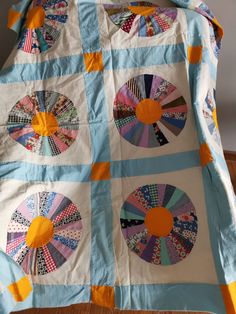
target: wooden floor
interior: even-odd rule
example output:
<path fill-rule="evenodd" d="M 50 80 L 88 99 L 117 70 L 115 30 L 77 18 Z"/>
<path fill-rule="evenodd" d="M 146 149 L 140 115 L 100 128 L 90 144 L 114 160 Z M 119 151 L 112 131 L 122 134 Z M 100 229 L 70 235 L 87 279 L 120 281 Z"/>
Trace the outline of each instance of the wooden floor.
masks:
<path fill-rule="evenodd" d="M 187 314 L 185 313 L 197 314 L 201 314 L 198 312 L 169 312 L 147 311 L 126 311 L 112 310 L 106 309 L 90 304 L 82 304 L 78 305 L 74 305 L 66 308 L 44 309 L 33 309 L 20 312 L 16 312 L 19 314 L 123 314 L 132 314 L 136 313 L 141 314 L 155 314 L 159 313 L 164 314 L 178 314 L 182 313 Z M 236 193 L 236 153 L 229 152 L 225 152 L 225 156 L 227 163 L 231 176 L 232 182 L 234 186 L 235 191 Z M 207 314 L 206 312 L 203 313 Z"/>
<path fill-rule="evenodd" d="M 235 192 L 236 194 L 236 153 L 234 152 L 225 152 L 225 158 L 227 162 L 228 168 L 231 176 L 231 180 L 233 184 Z"/>
<path fill-rule="evenodd" d="M 25 311 L 14 313 L 17 314 L 136 314 L 134 313 L 143 314 L 179 314 L 183 313 L 184 314 L 188 313 L 195 314 L 209 314 L 206 312 L 202 313 L 196 312 L 169 312 L 165 311 L 160 312 L 156 311 L 127 311 L 111 310 L 100 307 L 90 304 L 79 304 L 81 305 L 76 305 L 64 308 L 38 309 L 25 310 Z"/>

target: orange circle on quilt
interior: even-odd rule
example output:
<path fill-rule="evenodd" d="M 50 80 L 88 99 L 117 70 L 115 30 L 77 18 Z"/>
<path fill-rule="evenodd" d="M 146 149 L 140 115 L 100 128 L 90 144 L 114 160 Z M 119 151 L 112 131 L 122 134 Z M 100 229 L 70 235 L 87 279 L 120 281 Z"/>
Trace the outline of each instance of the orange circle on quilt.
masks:
<path fill-rule="evenodd" d="M 45 18 L 45 12 L 42 6 L 36 6 L 29 10 L 29 11 L 27 15 L 26 23 L 26 27 L 29 29 L 35 29 L 43 26 Z"/>
<path fill-rule="evenodd" d="M 52 113 L 44 112 L 40 112 L 34 116 L 32 120 L 32 127 L 36 133 L 42 136 L 49 136 L 55 133 L 58 129 L 58 123 L 56 118 Z"/>
<path fill-rule="evenodd" d="M 128 9 L 133 13 L 137 15 L 140 15 L 146 17 L 150 15 L 153 15 L 155 12 L 157 8 L 156 7 L 140 6 L 128 6 Z"/>
<path fill-rule="evenodd" d="M 136 116 L 139 121 L 144 123 L 145 124 L 152 124 L 160 120 L 160 119 L 162 115 L 162 109 L 160 103 L 152 99 L 143 99 L 136 107 Z"/>
<path fill-rule="evenodd" d="M 167 208 L 161 207 L 158 207 L 150 209 L 146 215 L 145 220 L 144 222 L 148 232 L 149 233 L 155 236 L 160 237 L 164 237 L 168 236 L 171 231 L 173 227 L 173 217 L 169 210 Z"/>
<path fill-rule="evenodd" d="M 39 217 L 34 218 L 28 230 L 26 238 L 26 243 L 28 247 L 34 248 L 38 248 L 43 246 L 49 243 L 52 238 L 54 234 L 54 227 L 52 221 L 47 218 L 42 216 L 37 216 Z"/>

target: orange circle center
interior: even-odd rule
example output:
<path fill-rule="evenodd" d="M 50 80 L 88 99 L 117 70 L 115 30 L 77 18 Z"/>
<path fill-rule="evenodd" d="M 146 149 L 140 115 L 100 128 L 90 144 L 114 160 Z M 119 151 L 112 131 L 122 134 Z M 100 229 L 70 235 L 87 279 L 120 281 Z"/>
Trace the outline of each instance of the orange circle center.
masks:
<path fill-rule="evenodd" d="M 133 13 L 137 15 L 140 15 L 146 17 L 150 15 L 153 15 L 155 13 L 156 9 L 156 7 L 140 6 L 128 6 L 128 9 Z"/>
<path fill-rule="evenodd" d="M 54 230 L 53 223 L 48 218 L 41 216 L 37 216 L 39 217 L 34 218 L 31 224 L 27 233 L 26 239 L 26 243 L 28 247 L 34 248 L 38 248 L 43 246 L 50 242 L 54 234 Z"/>
<path fill-rule="evenodd" d="M 29 10 L 28 15 L 27 13 L 26 27 L 29 29 L 35 29 L 40 27 L 43 26 L 45 18 L 45 12 L 42 6 L 36 6 Z"/>
<path fill-rule="evenodd" d="M 144 222 L 148 232 L 149 233 L 155 236 L 160 237 L 164 237 L 168 236 L 171 231 L 173 227 L 173 217 L 169 210 L 167 208 L 161 207 L 156 207 L 158 208 L 154 208 L 150 209 L 146 215 L 145 220 Z"/>
<path fill-rule="evenodd" d="M 58 129 L 58 124 L 57 120 L 53 114 L 52 113 L 44 112 L 40 112 L 34 116 L 32 120 L 32 127 L 36 133 L 42 136 L 49 136 L 55 133 Z"/>
<path fill-rule="evenodd" d="M 162 109 L 160 103 L 154 100 L 150 99 L 143 99 L 136 107 L 136 115 L 137 119 L 145 124 L 152 124 L 160 120 L 160 119 L 162 115 Z"/>

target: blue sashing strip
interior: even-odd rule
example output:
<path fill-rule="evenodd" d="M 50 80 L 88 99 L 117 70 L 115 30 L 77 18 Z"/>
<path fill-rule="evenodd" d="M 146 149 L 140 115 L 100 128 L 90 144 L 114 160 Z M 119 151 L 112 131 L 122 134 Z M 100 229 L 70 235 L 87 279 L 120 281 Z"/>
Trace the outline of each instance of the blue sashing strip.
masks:
<path fill-rule="evenodd" d="M 103 50 L 103 56 L 104 70 L 112 70 L 133 68 L 137 68 L 150 66 L 174 63 L 184 62 L 186 58 L 184 43 L 174 45 L 167 45 L 150 47 L 146 47 L 123 49 L 118 49 L 110 51 Z M 4 69 L 0 72 L 0 84 L 19 83 L 29 81 L 45 80 L 50 78 L 76 74 L 85 72 L 85 68 L 84 64 L 83 55 L 75 55 L 71 56 L 63 57 L 37 63 L 16 64 L 8 68 Z M 95 73 L 86 73 L 86 75 L 91 76 L 91 81 Z M 93 48 L 87 43 L 88 49 L 88 53 Z M 82 34 L 82 38 L 87 36 L 87 32 L 86 35 Z M 97 47 L 97 42 L 95 42 L 95 47 Z M 84 30 L 81 26 L 81 32 Z"/>
<path fill-rule="evenodd" d="M 173 311 L 196 311 L 201 311 L 222 314 L 226 314 L 223 303 L 220 289 L 218 285 L 198 284 L 189 284 L 168 284 L 136 285 L 116 287 L 116 307 L 123 309 L 141 310 L 139 309 L 148 310 Z M 133 300 L 133 303 L 129 303 Z"/>
<path fill-rule="evenodd" d="M 53 59 L 39 63 L 16 64 L 8 68 L 3 69 L 0 73 L 0 84 L 19 83 L 30 81 L 45 80 L 54 77 L 58 77 L 80 73 L 84 72 L 84 64 L 82 55 L 74 55 L 76 56 L 71 56 Z"/>
<path fill-rule="evenodd" d="M 114 49 L 110 51 L 103 51 L 103 58 L 105 70 L 112 70 L 134 68 L 146 67 L 151 66 L 167 64 L 173 64 L 183 62 L 186 60 L 186 56 L 185 47 L 183 43 L 172 45 L 164 45 L 134 48 L 122 49 Z"/>
<path fill-rule="evenodd" d="M 2 285 L 6 287 L 13 283 L 19 281 L 23 276 L 24 278 L 25 274 L 20 266 L 11 258 L 5 253 L 4 252 L 0 250 L 0 260 L 1 270 L 5 270 L 0 272 L 0 281 Z"/>
<path fill-rule="evenodd" d="M 219 174 L 215 167 L 217 165 L 213 162 L 203 169 L 203 173 L 205 194 L 208 197 L 205 197 L 208 211 L 208 217 L 210 232 L 212 236 L 211 240 L 214 254 L 216 252 L 215 256 L 220 284 L 228 284 L 236 281 L 236 228 L 234 218 L 235 213 L 232 212 L 232 209 L 229 203 L 228 198 L 230 191 L 226 191 L 224 186 L 221 180 L 219 180 Z"/>
<path fill-rule="evenodd" d="M 77 182 L 88 182 L 90 177 L 90 173 L 91 165 L 62 166 L 58 166 L 40 165 L 24 162 L 10 162 L 6 163 L 0 163 L 0 175 L 1 179 L 12 179 L 29 182 L 37 181 L 42 182 L 54 182 L 58 181 Z"/>
<path fill-rule="evenodd" d="M 195 167 L 199 167 L 200 165 L 199 151 L 188 151 L 188 152 L 173 154 L 150 158 L 136 159 L 130 160 L 112 161 L 111 168 L 112 178 L 132 177 L 139 176 L 151 175 L 170 172 L 178 171 L 186 169 Z"/>
<path fill-rule="evenodd" d="M 109 286 L 114 286 L 114 270 L 115 268 L 113 250 L 113 212 L 111 194 L 111 180 L 104 181 L 95 181 L 91 183 L 91 209 L 92 207 L 91 222 L 92 231 L 91 240 L 91 258 L 90 262 L 91 282 L 92 285 Z M 88 113 L 90 125 L 90 131 L 93 153 L 93 163 L 102 162 L 110 162 L 110 146 L 108 124 L 108 110 L 105 97 L 103 72 L 99 71 L 84 73 L 84 77 L 88 108 Z M 88 2 L 78 2 L 78 6 L 80 26 L 82 45 L 84 53 L 96 52 L 100 52 L 100 46 L 99 29 L 97 15 L 97 9 L 96 2 L 92 0 Z"/>
<path fill-rule="evenodd" d="M 6 314 L 12 312 L 16 305 L 16 301 L 15 301 L 10 293 L 7 288 L 7 290 L 6 290 L 1 293 L 0 291 L 0 313 L 2 314 Z"/>
<path fill-rule="evenodd" d="M 6 180 L 12 179 L 29 182 L 56 182 L 60 181 L 69 182 L 90 182 L 90 175 L 91 165 L 60 166 L 60 165 L 55 166 L 41 165 L 23 162 L 9 162 L 0 164 L 0 175 L 1 179 Z M 125 177 L 131 177 L 158 174 L 168 172 L 172 172 L 200 166 L 199 151 L 190 151 L 156 157 L 136 159 L 111 161 L 111 177 L 114 179 Z M 101 152 L 97 157 L 105 157 Z M 97 184 L 95 181 L 93 184 Z"/>
<path fill-rule="evenodd" d="M 236 239 L 236 229 L 235 224 L 233 221 L 233 213 L 229 201 L 229 197 L 234 197 L 226 189 L 223 183 L 218 169 L 222 166 L 221 158 L 212 150 L 214 161 L 202 169 L 205 190 L 209 229 L 212 248 L 219 284 L 227 284 L 236 280 L 236 251 L 235 247 Z M 200 77 L 201 67 L 201 63 L 199 64 L 189 64 L 189 76 L 193 107 L 198 132 L 198 136 L 201 143 L 208 142 L 208 137 L 201 126 L 200 115 L 202 114 L 201 105 L 197 101 L 197 96 L 199 92 L 200 85 L 200 81 L 195 78 Z M 189 11 L 186 11 L 186 16 L 188 23 L 190 34 L 197 34 L 193 37 L 189 35 L 188 44 L 192 46 L 203 46 L 202 38 L 204 38 L 203 30 L 204 28 L 198 23 L 193 23 L 193 12 Z M 213 69 L 211 61 L 208 65 L 211 73 Z M 205 60 L 209 60 L 209 56 L 205 55 Z M 210 142 L 208 147 L 211 147 Z"/>
<path fill-rule="evenodd" d="M 58 308 L 59 307 L 63 307 L 74 304 L 83 303 L 90 303 L 90 286 L 88 285 L 40 285 L 34 284 L 33 289 L 34 293 L 29 296 L 24 302 L 19 302 L 14 309 L 14 311 L 19 311 L 31 308 L 43 308 L 47 307 L 49 308 L 54 307 Z"/>
<path fill-rule="evenodd" d="M 16 302 L 11 294 L 8 289 L 8 286 L 13 283 L 18 281 L 24 277 L 25 277 L 25 274 L 20 266 L 4 252 L 0 250 L 0 266 L 1 264 L 0 278 L 1 286 L 3 286 L 3 289 L 2 294 L 0 290 L 0 312 L 1 314 L 10 313 L 14 308 L 15 310 Z M 32 291 L 29 296 L 26 300 L 32 298 Z"/>

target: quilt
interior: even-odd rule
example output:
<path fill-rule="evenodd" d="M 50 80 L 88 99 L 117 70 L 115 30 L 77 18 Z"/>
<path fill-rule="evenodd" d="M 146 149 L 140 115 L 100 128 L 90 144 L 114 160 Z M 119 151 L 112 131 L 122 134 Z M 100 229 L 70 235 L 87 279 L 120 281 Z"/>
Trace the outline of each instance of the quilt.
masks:
<path fill-rule="evenodd" d="M 18 33 L 17 43 L 0 74 L 0 314 L 35 307 L 59 307 L 81 303 L 92 303 L 113 309 L 176 311 L 199 311 L 218 314 L 236 314 L 236 218 L 235 197 L 223 153 L 217 120 L 215 93 L 217 67 L 223 29 L 207 5 L 199 0 L 155 0 L 136 2 L 108 0 L 22 0 L 10 9 L 8 27 Z"/>

